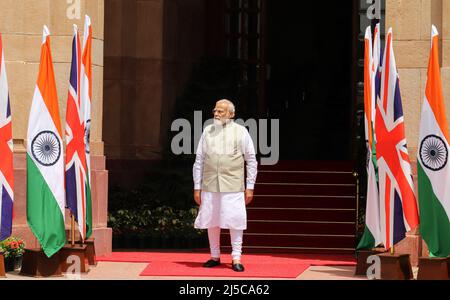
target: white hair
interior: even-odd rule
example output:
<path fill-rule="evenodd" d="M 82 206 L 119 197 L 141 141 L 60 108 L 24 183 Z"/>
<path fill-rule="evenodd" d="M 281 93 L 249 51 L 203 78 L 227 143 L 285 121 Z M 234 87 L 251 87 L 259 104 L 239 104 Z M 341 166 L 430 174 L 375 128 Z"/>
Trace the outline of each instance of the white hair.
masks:
<path fill-rule="evenodd" d="M 235 113 L 235 106 L 231 101 L 226 99 L 221 99 L 223 100 L 220 100 L 216 103 L 222 103 L 222 102 L 227 104 L 228 106 L 228 111 L 232 113 Z"/>

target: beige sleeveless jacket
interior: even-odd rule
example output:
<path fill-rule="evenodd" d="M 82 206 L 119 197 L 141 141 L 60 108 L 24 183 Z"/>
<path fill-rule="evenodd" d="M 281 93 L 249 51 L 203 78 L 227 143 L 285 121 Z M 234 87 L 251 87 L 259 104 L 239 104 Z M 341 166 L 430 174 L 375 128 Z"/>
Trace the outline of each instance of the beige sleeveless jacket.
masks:
<path fill-rule="evenodd" d="M 245 164 L 244 155 L 242 151 L 242 145 L 245 127 L 232 122 L 224 126 L 218 126 L 210 125 L 205 129 L 204 140 L 206 144 L 205 158 L 203 167 L 202 186 L 202 190 L 206 192 L 221 193 L 245 192 L 244 175 L 244 170 Z"/>

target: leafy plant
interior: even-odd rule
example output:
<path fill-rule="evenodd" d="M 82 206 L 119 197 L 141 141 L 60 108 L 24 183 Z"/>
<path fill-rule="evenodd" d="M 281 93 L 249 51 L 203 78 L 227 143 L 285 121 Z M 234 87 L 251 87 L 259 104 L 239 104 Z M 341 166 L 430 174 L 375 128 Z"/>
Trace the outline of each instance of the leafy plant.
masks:
<path fill-rule="evenodd" d="M 152 235 L 159 234 L 163 236 L 181 236 L 183 235 L 189 237 L 200 235 L 203 232 L 194 228 L 194 221 L 198 211 L 197 208 L 193 208 L 186 210 L 177 210 L 167 206 L 162 206 L 154 209 L 146 209 L 120 210 L 109 215 L 108 224 L 113 230 L 114 234 L 131 234 Z"/>
<path fill-rule="evenodd" d="M 15 237 L 9 237 L 0 243 L 0 250 L 3 254 L 5 258 L 13 258 L 20 257 L 24 254 L 25 250 L 25 244 L 23 240 L 19 238 Z"/>

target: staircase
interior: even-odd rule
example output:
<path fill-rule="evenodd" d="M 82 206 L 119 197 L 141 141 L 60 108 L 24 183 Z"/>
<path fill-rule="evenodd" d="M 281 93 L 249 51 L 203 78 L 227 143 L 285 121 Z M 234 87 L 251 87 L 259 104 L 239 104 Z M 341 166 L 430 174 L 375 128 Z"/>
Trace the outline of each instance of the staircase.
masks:
<path fill-rule="evenodd" d="M 259 168 L 254 201 L 247 209 L 248 228 L 244 235 L 244 252 L 293 253 L 317 253 L 350 254 L 355 252 L 356 242 L 356 226 L 357 216 L 356 181 L 353 175 L 352 162 L 312 162 L 284 161 L 275 166 L 268 167 L 260 166 Z M 223 251 L 230 251 L 230 240 L 228 231 L 222 230 L 222 241 Z"/>

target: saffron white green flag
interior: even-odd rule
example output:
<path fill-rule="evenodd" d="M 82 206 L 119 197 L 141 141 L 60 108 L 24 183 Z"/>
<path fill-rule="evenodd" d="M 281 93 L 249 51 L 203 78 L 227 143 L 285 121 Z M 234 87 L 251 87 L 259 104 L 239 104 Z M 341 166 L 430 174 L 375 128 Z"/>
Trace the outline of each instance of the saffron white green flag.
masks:
<path fill-rule="evenodd" d="M 80 114 L 84 117 L 85 139 L 86 165 L 86 172 L 87 178 L 85 186 L 86 198 L 86 221 L 85 219 L 86 227 L 86 239 L 92 236 L 93 232 L 92 213 L 91 175 L 90 150 L 91 111 L 92 91 L 92 29 L 90 17 L 86 15 L 84 29 L 83 46 L 80 76 L 80 91 L 81 105 Z"/>
<path fill-rule="evenodd" d="M 448 125 L 446 117 L 440 74 L 439 57 L 439 35 L 437 30 L 433 25 L 432 30 L 432 43 L 428 69 L 428 75 L 424 102 L 421 116 L 418 158 L 418 177 L 419 207 L 421 220 L 420 229 L 420 233 L 427 244 L 431 257 L 446 257 L 450 255 L 450 167 L 448 162 L 449 154 L 449 144 Z"/>
<path fill-rule="evenodd" d="M 365 223 L 365 231 L 358 245 L 357 249 L 372 249 L 381 243 L 380 219 L 378 185 L 377 180 L 374 129 L 376 94 L 376 78 L 378 74 L 379 56 L 379 24 L 375 29 L 375 33 L 374 48 L 372 44 L 371 26 L 367 27 L 365 37 L 365 52 L 364 75 L 365 132 L 367 147 L 367 189 Z"/>
<path fill-rule="evenodd" d="M 65 204 L 64 175 L 64 161 L 62 153 L 62 135 L 56 87 L 50 46 L 49 29 L 44 26 L 41 50 L 39 73 L 33 99 L 28 123 L 27 164 L 27 219 L 30 227 L 47 256 L 51 257 L 63 247 L 66 241 L 64 221 Z"/>

